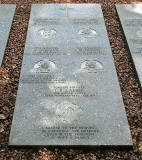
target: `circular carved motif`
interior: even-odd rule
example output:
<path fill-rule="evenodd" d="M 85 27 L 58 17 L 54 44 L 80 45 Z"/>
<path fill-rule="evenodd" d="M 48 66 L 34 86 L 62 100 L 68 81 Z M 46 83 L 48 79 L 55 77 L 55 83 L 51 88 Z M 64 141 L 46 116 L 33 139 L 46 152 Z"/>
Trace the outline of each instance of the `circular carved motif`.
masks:
<path fill-rule="evenodd" d="M 87 70 L 87 71 L 91 72 L 95 72 L 99 71 L 103 69 L 103 66 L 101 62 L 94 60 L 90 60 L 83 62 L 81 65 L 81 69 Z"/>
<path fill-rule="evenodd" d="M 56 30 L 52 29 L 42 29 L 38 31 L 38 35 L 42 37 L 42 38 L 46 38 L 54 36 L 56 34 Z"/>
<path fill-rule="evenodd" d="M 46 73 L 53 72 L 51 71 L 55 70 L 56 67 L 54 63 L 50 61 L 45 59 L 46 60 L 42 60 L 38 62 L 35 64 L 33 69 L 32 72 Z"/>
<path fill-rule="evenodd" d="M 94 29 L 86 28 L 88 29 L 83 29 L 79 30 L 78 34 L 81 36 L 89 38 L 94 37 L 95 37 L 97 33 L 96 32 Z"/>
<path fill-rule="evenodd" d="M 81 108 L 75 104 L 72 103 L 67 101 L 65 101 L 57 105 L 56 113 L 57 119 L 58 122 L 67 123 L 72 123 L 80 120 L 80 119 L 83 114 L 83 112 Z"/>

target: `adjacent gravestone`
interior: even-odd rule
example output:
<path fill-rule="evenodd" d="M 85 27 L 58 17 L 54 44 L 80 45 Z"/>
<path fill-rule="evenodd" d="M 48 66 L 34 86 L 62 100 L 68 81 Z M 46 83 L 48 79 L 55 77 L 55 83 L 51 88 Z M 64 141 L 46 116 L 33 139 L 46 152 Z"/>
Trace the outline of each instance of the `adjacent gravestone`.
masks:
<path fill-rule="evenodd" d="M 14 5 L 0 4 L 0 67 L 3 59 L 4 53 L 8 39 L 11 26 L 15 10 L 16 6 Z"/>
<path fill-rule="evenodd" d="M 124 33 L 126 38 L 131 55 L 136 69 L 137 71 L 138 76 L 141 84 L 142 86 L 142 4 L 121 5 L 119 4 L 117 5 L 116 6 L 117 10 L 120 20 Z"/>
<path fill-rule="evenodd" d="M 105 146 L 109 145 L 128 146 L 132 146 L 132 142 L 129 129 L 121 94 L 114 64 L 101 9 L 101 5 L 95 4 L 40 4 L 36 5 L 32 5 L 32 8 L 26 44 L 18 92 L 11 132 L 9 141 L 9 145 L 19 146 L 40 145 L 77 146 Z"/>

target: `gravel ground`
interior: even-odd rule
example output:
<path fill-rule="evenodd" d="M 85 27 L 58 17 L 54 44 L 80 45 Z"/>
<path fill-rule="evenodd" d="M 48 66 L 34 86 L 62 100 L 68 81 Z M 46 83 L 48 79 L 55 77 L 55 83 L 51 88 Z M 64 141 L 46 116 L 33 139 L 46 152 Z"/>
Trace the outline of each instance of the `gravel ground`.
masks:
<path fill-rule="evenodd" d="M 130 54 L 125 41 L 114 5 L 117 3 L 138 3 L 142 2 L 142 0 L 101 0 L 87 0 L 89 1 L 81 0 L 76 1 L 64 0 L 0 0 L 0 4 L 1 3 L 17 4 L 17 6 L 13 24 L 12 27 L 10 36 L 2 66 L 0 69 L 0 160 L 142 160 L 142 95 L 141 91 L 132 61 L 130 57 Z M 17 91 L 22 61 L 27 30 L 31 5 L 33 3 L 67 3 L 101 3 L 103 11 L 109 37 L 112 49 L 118 76 L 123 97 L 127 115 L 130 127 L 134 145 L 133 150 L 107 149 L 93 149 L 89 150 L 79 149 L 65 149 L 55 148 L 50 149 L 46 147 L 21 149 L 15 148 L 8 148 L 8 140 L 16 98 Z"/>

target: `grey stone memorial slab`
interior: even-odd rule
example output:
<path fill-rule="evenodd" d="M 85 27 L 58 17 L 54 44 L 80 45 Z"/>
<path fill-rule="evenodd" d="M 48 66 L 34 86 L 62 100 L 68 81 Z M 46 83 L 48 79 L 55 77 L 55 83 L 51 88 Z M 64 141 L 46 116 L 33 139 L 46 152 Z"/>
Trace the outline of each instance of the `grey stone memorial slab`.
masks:
<path fill-rule="evenodd" d="M 110 47 L 104 22 L 101 6 L 97 4 L 33 4 L 32 8 L 24 55 L 16 103 L 12 125 L 9 142 L 9 145 L 13 146 L 36 146 L 40 145 L 55 146 L 116 146 L 132 146 L 132 142 L 119 85 Z"/>
<path fill-rule="evenodd" d="M 122 26 L 127 42 L 131 55 L 132 58 L 134 63 L 141 86 L 142 84 L 142 4 L 135 4 L 123 5 L 118 4 L 116 7 L 120 20 Z"/>
<path fill-rule="evenodd" d="M 11 26 L 15 10 L 16 6 L 14 5 L 0 4 L 0 67 L 3 59 L 4 53 L 8 39 Z"/>

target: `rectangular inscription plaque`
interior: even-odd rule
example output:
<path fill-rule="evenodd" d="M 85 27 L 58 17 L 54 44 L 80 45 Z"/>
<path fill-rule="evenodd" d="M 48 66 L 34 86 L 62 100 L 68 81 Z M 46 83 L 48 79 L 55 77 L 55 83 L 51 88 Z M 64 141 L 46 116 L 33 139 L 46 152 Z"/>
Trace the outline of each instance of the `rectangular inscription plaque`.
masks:
<path fill-rule="evenodd" d="M 117 10 L 120 20 L 122 26 L 127 42 L 132 58 L 135 66 L 140 83 L 142 86 L 142 4 L 121 5 L 119 4 L 117 5 L 116 6 Z"/>
<path fill-rule="evenodd" d="M 99 146 L 108 145 L 131 146 L 132 144 L 130 133 L 118 81 L 110 47 L 104 22 L 101 6 L 97 4 L 83 4 L 79 5 L 71 4 L 43 4 L 39 5 L 33 5 L 32 8 L 28 32 L 23 61 L 17 98 L 10 137 L 9 141 L 9 145 L 46 145 L 75 146 L 79 145 L 84 146 Z M 87 23 L 82 23 L 86 21 Z"/>
<path fill-rule="evenodd" d="M 16 6 L 14 5 L 0 4 L 0 67 L 3 59 L 3 58 L 6 45 L 8 40 L 10 29 L 12 22 Z"/>

